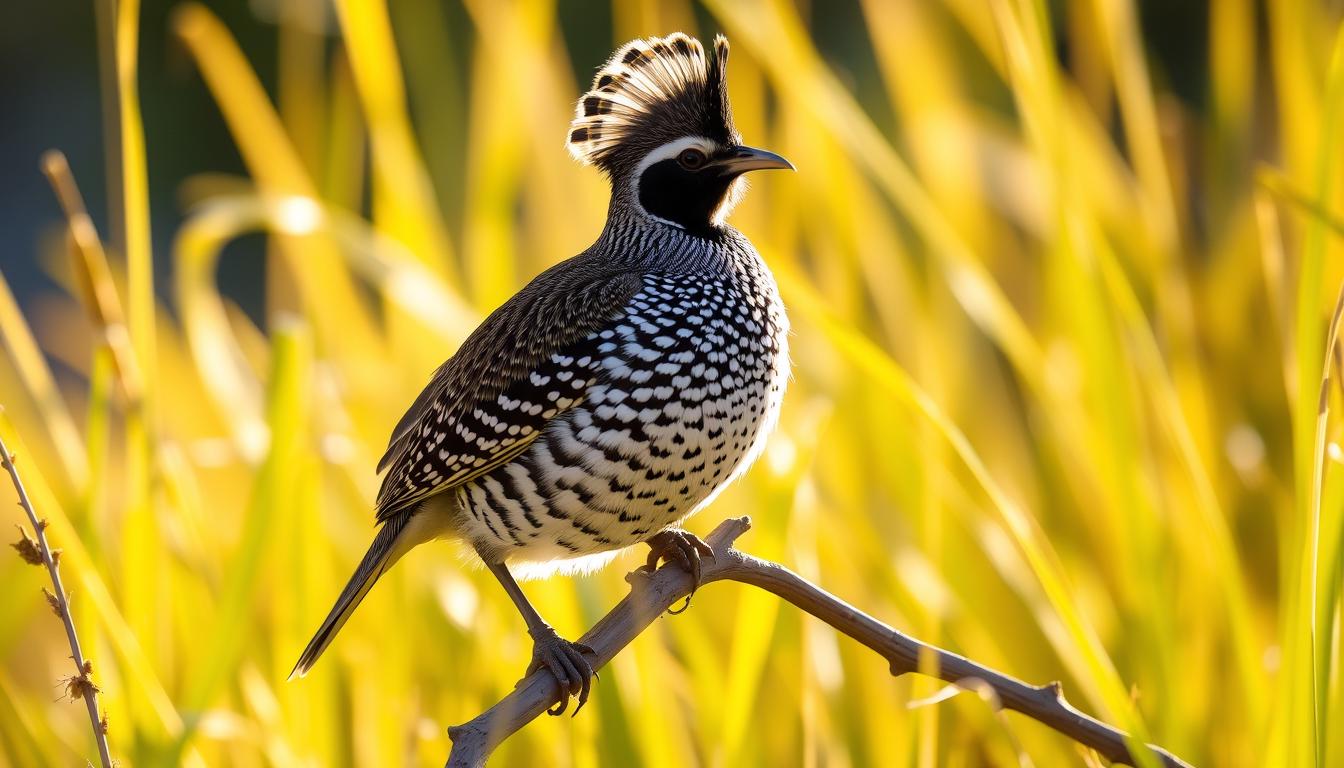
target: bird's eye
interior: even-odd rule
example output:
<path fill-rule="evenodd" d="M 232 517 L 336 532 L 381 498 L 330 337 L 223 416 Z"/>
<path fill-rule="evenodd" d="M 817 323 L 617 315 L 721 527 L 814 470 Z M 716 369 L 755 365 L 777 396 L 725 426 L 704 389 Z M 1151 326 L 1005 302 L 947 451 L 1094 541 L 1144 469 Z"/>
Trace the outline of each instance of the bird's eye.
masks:
<path fill-rule="evenodd" d="M 704 152 L 698 149 L 693 148 L 689 148 L 682 151 L 677 157 L 679 163 L 684 169 L 693 170 L 700 168 L 706 161 L 706 156 Z"/>

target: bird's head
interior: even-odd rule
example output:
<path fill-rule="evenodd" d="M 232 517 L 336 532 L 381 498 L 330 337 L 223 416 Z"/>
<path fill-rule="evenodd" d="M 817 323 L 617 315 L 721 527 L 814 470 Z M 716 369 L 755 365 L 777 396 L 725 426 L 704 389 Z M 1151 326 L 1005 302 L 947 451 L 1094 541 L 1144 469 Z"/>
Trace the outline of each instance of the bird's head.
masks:
<path fill-rule="evenodd" d="M 716 37 L 713 54 L 708 55 L 698 40 L 678 32 L 666 37 L 635 40 L 620 48 L 598 72 L 592 88 L 579 101 L 566 143 L 574 158 L 599 167 L 612 182 L 614 202 L 633 206 L 640 213 L 693 232 L 712 231 L 720 226 L 742 191 L 741 175 L 752 170 L 793 167 L 787 160 L 769 151 L 743 146 L 733 123 L 728 100 L 725 72 L 729 46 L 726 37 Z"/>

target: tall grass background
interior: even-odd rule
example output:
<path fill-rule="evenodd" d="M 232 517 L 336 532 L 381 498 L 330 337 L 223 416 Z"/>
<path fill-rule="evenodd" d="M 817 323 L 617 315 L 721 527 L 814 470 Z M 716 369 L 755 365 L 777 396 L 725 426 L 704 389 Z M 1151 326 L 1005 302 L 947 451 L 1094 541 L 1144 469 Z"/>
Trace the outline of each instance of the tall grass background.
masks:
<path fill-rule="evenodd" d="M 822 56 L 814 30 L 835 7 L 779 0 L 611 3 L 276 0 L 267 77 L 207 4 L 179 3 L 168 29 L 199 73 L 247 168 L 246 178 L 201 174 L 179 191 L 189 210 L 169 247 L 151 248 L 148 175 L 157 139 L 141 125 L 136 64 L 140 25 L 138 0 L 96 0 L 110 196 L 107 232 L 92 233 L 59 162 L 50 160 L 76 224 L 64 246 L 4 257 L 40 260 L 66 291 L 20 304 L 0 280 L 0 426 L 57 546 L 109 719 L 112 750 L 129 765 L 439 765 L 449 751 L 445 726 L 468 719 L 510 689 L 529 659 L 528 635 L 502 591 L 447 544 L 421 548 L 385 578 L 307 679 L 285 683 L 290 667 L 372 535 L 373 466 L 400 412 L 480 319 L 538 271 L 585 248 L 602 226 L 607 191 L 595 172 L 572 163 L 561 142 L 585 77 L 620 41 L 674 30 L 730 36 L 732 106 L 746 141 L 787 155 L 800 171 L 759 177 L 733 218 L 775 269 L 794 322 L 794 375 L 780 425 L 759 465 L 690 524 L 703 535 L 724 515 L 750 514 L 756 525 L 740 546 L 785 564 L 889 623 L 1032 682 L 1060 679 L 1075 704 L 1203 766 L 1344 765 L 1339 586 L 1344 569 L 1344 488 L 1329 362 L 1344 229 L 1344 35 L 1338 2 L 1210 0 L 1205 99 L 1178 100 L 1147 48 L 1130 0 L 860 0 L 848 67 Z M 970 693 L 931 703 L 942 686 L 918 677 L 890 678 L 885 663 L 765 594 L 724 584 L 704 590 L 686 614 L 661 620 L 607 668 L 582 716 L 537 721 L 500 749 L 498 765 L 1086 765 L 1095 761 L 1062 737 Z M 83 715 L 53 688 L 70 662 L 40 593 L 41 572 L 0 557 L 0 764 L 73 765 L 94 754 Z M 624 593 L 636 553 L 591 576 L 528 583 L 524 589 L 563 635 L 576 637 Z M 226 244 L 266 232 L 265 312 L 248 314 L 215 280 Z"/>

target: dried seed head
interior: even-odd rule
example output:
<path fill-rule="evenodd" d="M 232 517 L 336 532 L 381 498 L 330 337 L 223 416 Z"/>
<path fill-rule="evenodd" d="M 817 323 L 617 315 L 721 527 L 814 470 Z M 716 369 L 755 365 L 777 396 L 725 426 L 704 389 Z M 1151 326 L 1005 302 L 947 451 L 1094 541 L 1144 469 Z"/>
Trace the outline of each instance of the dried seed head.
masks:
<path fill-rule="evenodd" d="M 19 531 L 21 536 L 20 540 L 10 545 L 16 550 L 23 561 L 32 565 L 43 565 L 44 563 L 40 548 L 36 540 L 30 537 L 25 529 L 21 526 L 15 525 Z"/>
<path fill-rule="evenodd" d="M 86 661 L 83 672 L 78 675 L 73 675 L 62 679 L 61 684 L 64 688 L 65 694 L 71 702 L 99 693 L 101 689 L 93 683 L 90 676 L 92 669 L 92 664 Z"/>
<path fill-rule="evenodd" d="M 59 618 L 64 620 L 65 616 L 64 610 L 61 602 L 54 593 L 43 587 L 42 590 L 45 597 L 54 614 Z"/>

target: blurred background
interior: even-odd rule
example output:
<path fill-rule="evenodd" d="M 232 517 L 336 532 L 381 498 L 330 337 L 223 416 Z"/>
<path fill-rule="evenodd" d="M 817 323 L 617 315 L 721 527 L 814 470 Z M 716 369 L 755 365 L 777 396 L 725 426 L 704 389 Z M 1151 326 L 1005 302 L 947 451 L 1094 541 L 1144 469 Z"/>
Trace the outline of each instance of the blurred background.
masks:
<path fill-rule="evenodd" d="M 678 31 L 731 38 L 730 95 L 745 140 L 790 157 L 799 173 L 761 176 L 733 217 L 775 270 L 794 321 L 794 376 L 779 429 L 757 467 L 689 525 L 703 536 L 725 515 L 753 516 L 741 548 L 781 562 L 887 623 L 1036 684 L 1058 679 L 1076 706 L 1204 766 L 1344 765 L 1339 620 L 1344 504 L 1336 420 L 1319 406 L 1340 406 L 1331 315 L 1343 276 L 1344 5 L 1336 0 L 922 0 L 626 2 L 435 0 L 94 1 L 91 5 L 0 4 L 0 427 L 56 547 L 109 721 L 112 750 L 127 765 L 442 765 L 447 731 L 507 694 L 529 660 L 529 638 L 503 592 L 448 544 L 420 549 L 383 580 L 306 680 L 284 679 L 371 537 L 376 460 L 403 409 L 478 321 L 540 270 L 587 247 L 605 218 L 606 185 L 563 150 L 574 101 L 612 49 L 631 38 Z M 687 614 L 661 619 L 606 669 L 581 717 L 537 720 L 498 751 L 496 765 L 1099 765 L 1101 761 L 1036 723 L 917 675 L 893 679 L 882 660 L 762 592 L 720 584 L 702 591 Z M 41 594 L 43 572 L 0 556 L 0 766 L 75 765 L 95 754 L 81 707 L 60 696 L 69 652 Z M 642 548 L 598 573 L 523 586 L 563 635 L 576 638 L 622 596 Z"/>

